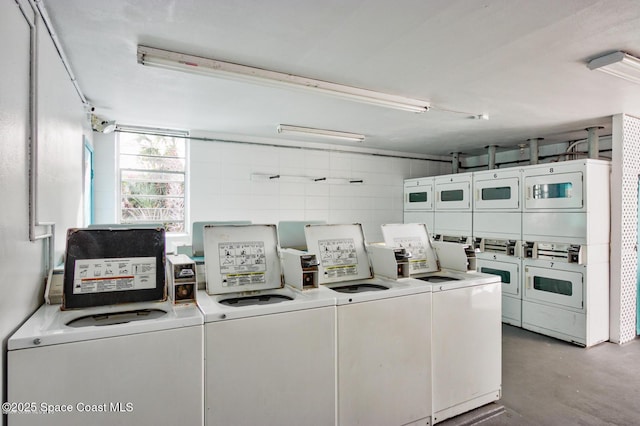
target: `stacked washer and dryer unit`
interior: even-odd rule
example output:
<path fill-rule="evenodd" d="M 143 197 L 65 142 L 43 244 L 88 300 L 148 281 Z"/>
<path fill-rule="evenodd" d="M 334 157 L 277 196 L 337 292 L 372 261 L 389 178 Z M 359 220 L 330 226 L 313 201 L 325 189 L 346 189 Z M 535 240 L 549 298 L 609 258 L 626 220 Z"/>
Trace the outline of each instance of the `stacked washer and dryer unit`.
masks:
<path fill-rule="evenodd" d="M 473 179 L 473 232 L 479 270 L 498 275 L 502 278 L 503 308 L 502 318 L 504 322 L 587 347 L 608 340 L 609 306 L 609 204 L 610 161 L 585 159 L 499 170 L 492 170 L 462 174 Z M 405 203 L 405 222 L 416 222 L 421 216 L 414 210 L 407 211 Z M 450 177 L 434 177 L 436 198 L 440 197 L 438 182 L 446 183 Z M 434 220 L 437 238 L 440 212 L 436 207 Z M 413 179 L 405 182 L 405 189 L 410 186 Z"/>
<path fill-rule="evenodd" d="M 473 221 L 474 244 L 477 249 L 477 265 L 479 271 L 500 276 L 502 281 L 502 322 L 520 327 L 522 326 L 521 244 L 522 226 L 522 210 L 521 171 L 515 168 L 500 170 L 491 170 L 473 173 L 474 202 Z"/>
<path fill-rule="evenodd" d="M 609 297 L 610 181 L 611 166 L 609 161 L 588 159 L 558 163 L 530 166 L 523 169 L 523 225 L 522 238 L 525 243 L 522 280 L 523 284 L 522 320 L 524 328 L 588 347 L 609 339 Z"/>

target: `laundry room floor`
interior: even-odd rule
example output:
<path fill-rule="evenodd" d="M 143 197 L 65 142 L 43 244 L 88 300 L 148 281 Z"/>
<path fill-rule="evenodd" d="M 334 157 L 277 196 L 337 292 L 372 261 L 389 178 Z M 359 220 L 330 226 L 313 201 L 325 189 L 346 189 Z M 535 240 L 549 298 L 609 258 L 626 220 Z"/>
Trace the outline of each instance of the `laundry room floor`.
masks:
<path fill-rule="evenodd" d="M 474 424 L 486 426 L 516 425 L 520 426 L 543 425 L 640 425 L 640 338 L 623 345 L 603 343 L 587 349 L 508 325 L 503 325 L 503 398 L 498 402 L 441 423 L 442 426 L 456 426 Z"/>

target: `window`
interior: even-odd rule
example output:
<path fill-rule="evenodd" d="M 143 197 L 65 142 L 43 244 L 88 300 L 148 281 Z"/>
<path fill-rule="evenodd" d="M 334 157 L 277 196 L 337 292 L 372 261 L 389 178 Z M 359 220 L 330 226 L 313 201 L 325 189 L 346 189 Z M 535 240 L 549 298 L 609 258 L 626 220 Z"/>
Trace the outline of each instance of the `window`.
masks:
<path fill-rule="evenodd" d="M 119 155 L 120 203 L 120 223 L 129 224 L 161 224 L 168 232 L 185 233 L 186 213 L 187 151 L 186 133 L 175 133 L 163 135 L 142 133 L 138 130 L 129 132 L 121 130 L 118 134 Z"/>
<path fill-rule="evenodd" d="M 409 201 L 410 203 L 421 202 L 427 202 L 427 192 L 412 192 L 410 193 L 409 194 Z"/>
<path fill-rule="evenodd" d="M 464 193 L 463 190 L 445 190 L 441 192 L 441 201 L 445 202 L 458 201 L 463 201 L 464 197 Z"/>
<path fill-rule="evenodd" d="M 511 283 L 510 278 L 510 272 L 508 271 L 485 267 L 481 267 L 481 272 L 496 275 L 501 277 L 502 284 L 503 283 L 507 284 Z"/>
<path fill-rule="evenodd" d="M 534 276 L 534 289 L 536 290 L 548 292 L 563 295 L 570 296 L 573 294 L 572 287 L 572 283 L 569 281 L 563 280 L 544 277 Z"/>
<path fill-rule="evenodd" d="M 497 187 L 483 188 L 481 192 L 482 192 L 481 196 L 482 200 L 509 200 L 511 197 L 511 187 Z"/>
<path fill-rule="evenodd" d="M 566 183 L 546 184 L 539 184 L 533 186 L 533 198 L 536 199 L 563 198 L 571 198 L 572 194 L 572 182 L 564 182 Z"/>

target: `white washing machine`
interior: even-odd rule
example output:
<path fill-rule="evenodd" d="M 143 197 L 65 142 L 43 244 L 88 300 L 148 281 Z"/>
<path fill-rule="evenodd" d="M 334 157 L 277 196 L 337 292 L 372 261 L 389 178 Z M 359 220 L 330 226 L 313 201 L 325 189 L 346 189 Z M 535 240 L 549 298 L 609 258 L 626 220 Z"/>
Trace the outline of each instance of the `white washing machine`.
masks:
<path fill-rule="evenodd" d="M 430 425 L 431 407 L 431 347 L 431 298 L 430 287 L 409 280 L 393 281 L 388 279 L 374 278 L 365 247 L 364 238 L 360 224 L 342 225 L 309 225 L 305 229 L 308 251 L 316 256 L 319 262 L 318 283 L 333 292 L 337 305 L 337 353 L 338 425 Z"/>
<path fill-rule="evenodd" d="M 8 400 L 19 402 L 20 413 L 9 414 L 9 425 L 70 425 L 163 424 L 203 425 L 203 317 L 195 304 L 175 305 L 171 300 L 113 304 L 61 311 L 61 305 L 44 305 L 8 340 Z M 121 300 L 154 297 L 157 290 L 164 295 L 164 231 L 148 230 L 69 230 L 65 271 L 65 304 L 70 305 L 100 305 Z"/>
<path fill-rule="evenodd" d="M 412 253 L 411 263 L 412 277 L 432 283 L 432 340 L 431 344 L 432 376 L 432 420 L 434 424 L 497 400 L 501 398 L 501 303 L 500 278 L 495 275 L 439 269 L 438 261 L 449 264 L 465 264 L 465 260 L 449 259 L 438 259 L 431 245 L 425 224 L 389 224 L 382 227 L 385 244 L 391 247 L 403 247 Z M 460 247 L 459 251 L 440 250 L 441 255 L 458 252 L 464 257 L 465 251 Z M 460 245 L 451 243 L 452 249 Z"/>
<path fill-rule="evenodd" d="M 245 225 L 241 226 L 205 226 L 204 232 L 207 290 L 198 292 L 198 303 L 205 319 L 205 425 L 322 425 L 335 424 L 336 408 L 336 366 L 335 362 L 336 334 L 335 300 L 332 295 L 317 291 L 298 291 L 284 287 L 277 244 L 276 225 Z"/>

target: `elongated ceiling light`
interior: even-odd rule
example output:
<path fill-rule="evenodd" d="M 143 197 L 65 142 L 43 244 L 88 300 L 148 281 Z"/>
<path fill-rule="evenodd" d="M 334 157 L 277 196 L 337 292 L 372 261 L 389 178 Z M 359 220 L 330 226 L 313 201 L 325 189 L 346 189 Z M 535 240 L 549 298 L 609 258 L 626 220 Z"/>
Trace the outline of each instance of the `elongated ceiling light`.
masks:
<path fill-rule="evenodd" d="M 363 142 L 365 138 L 364 135 L 346 132 L 336 131 L 296 126 L 281 124 L 276 127 L 279 134 L 280 133 L 290 133 L 308 135 L 331 139 L 355 142 Z"/>
<path fill-rule="evenodd" d="M 429 111 L 430 103 L 425 101 L 327 82 L 289 74 L 283 73 L 200 57 L 139 45 L 137 52 L 138 63 L 149 66 L 201 75 L 226 78 L 256 83 L 264 85 L 273 85 L 307 89 L 342 98 L 373 105 L 419 113 Z"/>
<path fill-rule="evenodd" d="M 588 64 L 588 69 L 601 71 L 629 81 L 640 84 L 640 59 L 621 51 L 617 51 L 591 60 Z"/>

